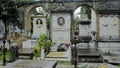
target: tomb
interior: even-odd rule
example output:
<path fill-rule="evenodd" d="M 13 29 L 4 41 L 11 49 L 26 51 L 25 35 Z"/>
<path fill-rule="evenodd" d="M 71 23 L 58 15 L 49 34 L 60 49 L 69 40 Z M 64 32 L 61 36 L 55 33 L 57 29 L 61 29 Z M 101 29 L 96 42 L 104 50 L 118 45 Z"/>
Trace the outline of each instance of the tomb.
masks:
<path fill-rule="evenodd" d="M 71 24 L 72 14 L 71 16 L 72 11 L 69 9 L 65 7 L 61 4 L 59 5 L 61 6 L 51 11 L 52 15 L 51 13 L 51 35 L 52 43 L 70 43 L 71 37 Z"/>
<path fill-rule="evenodd" d="M 72 15 L 72 10 L 68 8 L 67 8 L 62 4 L 60 4 L 60 6 L 52 10 L 51 11 L 51 25 L 50 29 L 51 27 L 50 32 L 50 34 L 51 40 L 53 44 L 51 48 L 50 49 L 51 51 L 50 52 L 46 57 L 47 59 L 52 58 L 52 59 L 55 58 L 57 60 L 56 58 L 59 58 L 60 60 L 64 59 L 63 60 L 71 61 L 71 48 L 70 44 L 71 40 L 71 29 Z M 58 56 L 58 54 L 61 54 L 61 56 Z M 54 55 L 51 54 L 55 53 L 54 54 Z"/>
<path fill-rule="evenodd" d="M 55 61 L 43 61 L 29 60 L 18 60 L 12 63 L 7 64 L 5 67 L 6 68 L 56 68 L 57 62 Z"/>
<path fill-rule="evenodd" d="M 46 19 L 47 15 L 45 14 L 37 13 L 39 14 L 33 14 L 31 17 L 32 21 L 31 25 L 32 24 L 31 28 L 32 26 L 31 30 L 32 32 L 29 31 L 28 34 L 28 39 L 25 41 L 23 41 L 22 48 L 23 49 L 19 49 L 19 53 L 17 54 L 19 54 L 19 58 L 23 58 L 27 56 L 29 56 L 30 59 L 33 59 L 33 52 L 32 48 L 37 45 L 37 40 L 41 34 L 46 34 L 47 36 L 47 26 Z"/>
<path fill-rule="evenodd" d="M 100 8 L 96 11 L 99 13 L 99 37 L 97 41 L 98 42 L 99 50 L 100 50 L 106 55 L 110 57 L 106 59 L 109 61 L 107 62 L 112 63 L 120 63 L 119 58 L 119 57 L 120 52 L 119 54 L 120 45 L 119 47 L 120 41 L 119 35 L 120 37 L 119 26 L 120 25 L 119 22 L 120 22 L 119 19 L 120 19 L 119 16 L 120 11 L 118 6 L 115 4 L 111 2 L 106 2 L 106 3 L 98 7 Z M 105 58 L 105 56 L 102 57 Z M 114 55 L 114 60 L 113 58 Z"/>
<path fill-rule="evenodd" d="M 23 41 L 23 48 L 32 48 L 36 45 L 37 39 L 37 37 L 38 39 L 41 34 L 46 34 L 47 36 L 47 29 L 46 16 L 47 18 L 46 14 L 36 14 L 38 15 L 33 15 L 32 18 L 33 20 L 32 25 L 33 23 L 32 28 L 33 26 L 32 30 L 31 28 L 32 32 L 30 32 L 28 38 L 29 36 L 29 39 L 25 41 Z"/>
<path fill-rule="evenodd" d="M 79 32 L 79 35 L 75 37 L 78 38 L 77 51 L 78 62 L 81 62 L 79 63 L 84 62 L 88 62 L 86 63 L 92 62 L 96 62 L 94 63 L 99 62 L 103 62 L 102 58 L 100 54 L 95 48 L 95 44 L 94 43 L 96 42 L 92 41 L 95 39 L 92 38 L 93 36 L 91 32 L 92 32 L 92 26 L 91 28 L 92 23 L 90 19 L 88 17 L 86 13 L 82 13 L 81 16 L 79 23 L 79 30 L 78 28 Z"/>
<path fill-rule="evenodd" d="M 36 15 L 32 16 L 33 20 L 33 29 L 32 38 L 37 38 L 41 35 L 39 34 L 47 34 L 47 27 L 46 18 L 47 16 L 42 14 L 40 15 Z"/>

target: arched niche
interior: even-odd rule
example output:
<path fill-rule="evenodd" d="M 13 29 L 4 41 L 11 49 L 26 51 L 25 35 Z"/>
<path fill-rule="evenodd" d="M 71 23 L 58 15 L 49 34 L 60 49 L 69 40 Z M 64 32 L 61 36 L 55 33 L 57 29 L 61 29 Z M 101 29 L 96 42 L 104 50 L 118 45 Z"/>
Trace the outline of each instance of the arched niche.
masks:
<path fill-rule="evenodd" d="M 92 27 L 94 27 L 96 28 L 92 28 L 91 32 L 92 31 L 95 31 L 96 33 L 96 38 L 100 37 L 99 36 L 99 15 L 96 10 L 95 6 L 93 4 L 85 3 L 81 4 L 83 3 L 79 4 L 78 3 L 74 9 L 74 13 L 77 9 L 78 8 L 84 6 L 86 6 L 90 8 L 91 10 L 91 14 L 92 12 L 91 17 L 91 21 Z"/>
<path fill-rule="evenodd" d="M 31 18 L 34 10 L 36 9 L 34 8 L 41 7 L 44 9 L 49 10 L 46 8 L 45 4 L 33 4 L 35 5 L 28 6 L 25 11 L 25 22 L 24 20 L 25 24 L 25 31 L 28 32 L 29 32 L 31 28 L 31 24 L 32 20 L 31 19 L 33 18 Z M 50 11 L 46 12 L 48 13 Z"/>
<path fill-rule="evenodd" d="M 86 6 L 89 7 L 91 9 L 91 20 L 87 22 L 87 21 L 85 23 L 87 23 L 87 24 L 92 24 L 90 25 L 92 28 L 90 31 L 87 32 L 95 37 L 91 37 L 92 39 L 98 39 L 99 38 L 99 14 L 97 12 L 96 9 L 94 5 L 88 4 L 87 3 L 86 4 L 80 4 L 76 6 L 76 7 L 74 8 L 74 12 L 76 9 L 82 6 Z M 95 43 L 95 47 L 97 47 L 98 48 L 98 43 L 97 42 Z M 78 28 L 75 28 L 75 33 L 78 30 Z M 93 34 L 94 31 L 95 35 Z M 88 28 L 88 30 L 90 29 Z M 90 22 L 92 22 L 90 23 Z M 78 34 L 79 34 L 80 32 Z M 93 28 L 94 27 L 94 28 Z M 79 28 L 80 29 L 80 28 Z M 86 32 L 86 31 L 85 31 Z M 89 37 L 88 37 L 89 38 Z"/>

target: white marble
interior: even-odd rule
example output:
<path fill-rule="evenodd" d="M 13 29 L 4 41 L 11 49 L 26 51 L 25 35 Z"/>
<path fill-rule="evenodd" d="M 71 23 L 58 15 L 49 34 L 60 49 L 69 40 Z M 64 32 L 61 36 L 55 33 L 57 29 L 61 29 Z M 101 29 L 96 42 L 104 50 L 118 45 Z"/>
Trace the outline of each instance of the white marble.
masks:
<path fill-rule="evenodd" d="M 70 37 L 71 33 L 70 35 L 71 31 L 71 14 L 69 13 L 53 13 L 51 16 L 51 38 L 53 43 L 65 43 L 70 42 Z M 58 23 L 58 19 L 59 17 L 63 17 L 64 19 L 64 24 L 63 25 L 59 25 Z"/>
<path fill-rule="evenodd" d="M 47 29 L 46 18 L 35 18 L 33 20 L 33 31 L 32 38 L 37 38 L 41 35 L 39 34 L 47 34 Z M 36 24 L 36 21 L 39 19 L 43 20 L 42 21 L 42 24 L 40 26 Z"/>
<path fill-rule="evenodd" d="M 79 36 L 91 36 L 91 26 L 89 25 L 83 25 L 79 24 Z"/>
<path fill-rule="evenodd" d="M 23 41 L 22 46 L 24 48 L 32 48 L 37 45 L 37 41 L 36 43 L 37 40 L 27 39 L 29 40 Z"/>
<path fill-rule="evenodd" d="M 100 37 L 106 37 L 107 35 L 107 37 L 111 36 L 115 36 L 118 37 L 119 36 L 118 33 L 119 35 L 118 30 L 118 16 L 112 15 L 114 16 L 108 15 L 106 16 L 101 16 L 100 19 L 100 26 L 99 24 L 100 28 Z"/>
<path fill-rule="evenodd" d="M 120 54 L 119 52 L 120 50 L 120 44 L 119 46 L 120 43 L 113 43 L 105 42 L 101 42 L 98 44 L 99 50 L 100 50 L 105 53 L 105 52 L 109 52 L 110 49 L 110 52 L 116 54 Z"/>
<path fill-rule="evenodd" d="M 45 51 L 43 46 L 41 49 L 41 60 L 44 60 L 45 56 L 45 52 L 43 51 Z"/>

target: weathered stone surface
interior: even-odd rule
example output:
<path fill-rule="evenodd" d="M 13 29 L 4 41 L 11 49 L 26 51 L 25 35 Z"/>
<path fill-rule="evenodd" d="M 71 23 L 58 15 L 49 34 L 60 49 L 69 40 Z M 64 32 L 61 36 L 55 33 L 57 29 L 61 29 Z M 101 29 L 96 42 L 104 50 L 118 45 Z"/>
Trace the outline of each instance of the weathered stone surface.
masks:
<path fill-rule="evenodd" d="M 118 67 L 110 64 L 104 63 L 79 63 L 78 67 L 82 67 L 93 68 L 103 68 L 101 67 L 108 68 L 118 68 Z"/>
<path fill-rule="evenodd" d="M 48 57 L 55 58 L 66 58 L 67 56 L 66 52 L 51 52 L 45 57 L 47 57 L 50 58 Z"/>
<path fill-rule="evenodd" d="M 5 68 L 55 68 L 56 65 L 56 61 L 42 61 L 28 60 L 19 60 L 13 63 L 8 64 Z"/>
<path fill-rule="evenodd" d="M 57 65 L 56 68 L 74 68 L 74 66 L 72 65 Z"/>

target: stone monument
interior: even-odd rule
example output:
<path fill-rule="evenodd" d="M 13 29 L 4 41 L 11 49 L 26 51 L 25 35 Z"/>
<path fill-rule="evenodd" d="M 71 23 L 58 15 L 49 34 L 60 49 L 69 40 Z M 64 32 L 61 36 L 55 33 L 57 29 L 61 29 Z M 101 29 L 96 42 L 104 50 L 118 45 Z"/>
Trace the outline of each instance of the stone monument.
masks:
<path fill-rule="evenodd" d="M 71 25 L 72 15 L 72 11 L 69 9 L 65 7 L 61 4 L 60 3 L 60 7 L 58 7 L 50 12 L 52 13 L 51 16 L 51 38 L 53 43 L 68 43 L 66 42 L 70 43 L 71 37 Z"/>
<path fill-rule="evenodd" d="M 119 39 L 120 34 L 119 27 L 120 29 L 119 24 L 120 26 L 119 22 L 119 18 L 120 20 L 119 15 L 119 11 L 120 13 L 119 7 L 115 4 L 111 2 L 106 2 L 105 4 L 101 5 L 97 11 L 98 11 L 99 15 L 99 39 L 98 37 L 99 44 L 98 45 L 100 50 L 101 48 L 101 51 L 111 53 L 120 54 L 117 52 L 117 48 L 118 50 L 120 47 L 119 45 L 120 43 L 119 44 L 120 40 L 119 42 L 120 37 Z M 116 43 L 117 42 L 119 43 Z"/>
<path fill-rule="evenodd" d="M 39 39 L 40 34 L 47 34 L 47 26 L 46 19 L 47 15 L 45 14 L 36 14 L 38 15 L 34 15 L 32 16 L 33 20 L 32 25 L 33 23 L 33 29 L 32 30 L 33 32 L 31 37 L 29 33 L 29 36 L 31 38 L 23 42 L 23 48 L 32 48 L 36 45 L 37 39 L 38 37 Z"/>
<path fill-rule="evenodd" d="M 91 34 L 91 20 L 89 19 L 88 18 L 87 14 L 81 14 L 81 19 L 79 23 L 80 23 L 79 26 L 79 36 L 90 36 Z"/>
<path fill-rule="evenodd" d="M 66 60 L 71 61 L 71 45 L 70 47 L 71 39 L 71 29 L 72 15 L 72 10 L 68 8 L 67 9 L 64 5 L 63 7 L 63 4 L 59 4 L 61 5 L 55 9 L 51 10 L 51 24 L 50 29 L 51 27 L 50 33 L 51 37 L 50 35 L 53 44 L 51 48 L 50 49 L 51 52 L 46 56 L 52 58 L 58 57 L 59 58 L 58 61 L 61 57 L 62 60 Z M 52 55 L 52 53 L 55 53 L 55 55 Z M 56 54 L 60 54 L 59 56 Z"/>
<path fill-rule="evenodd" d="M 37 38 L 41 35 L 39 34 L 47 34 L 47 28 L 46 17 L 48 16 L 44 15 L 34 15 L 33 18 L 33 31 L 32 38 Z"/>

